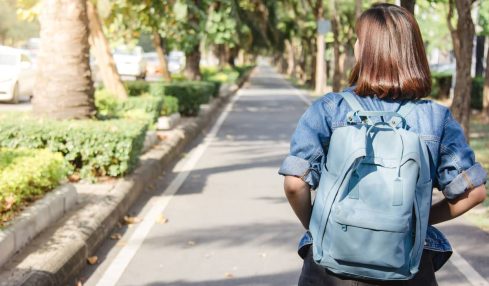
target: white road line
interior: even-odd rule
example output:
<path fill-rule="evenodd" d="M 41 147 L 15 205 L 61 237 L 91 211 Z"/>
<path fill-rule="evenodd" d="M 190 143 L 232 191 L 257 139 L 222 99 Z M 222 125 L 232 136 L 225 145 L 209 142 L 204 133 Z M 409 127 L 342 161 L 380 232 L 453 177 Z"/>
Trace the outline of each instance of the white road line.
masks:
<path fill-rule="evenodd" d="M 303 91 L 297 88 L 288 81 L 283 74 L 276 72 L 280 75 L 280 79 L 286 83 L 294 93 L 294 95 L 298 96 L 300 100 L 304 102 L 307 105 L 305 106 L 310 106 L 312 103 L 312 101 L 308 98 L 305 96 Z"/>
<path fill-rule="evenodd" d="M 180 173 L 173 180 L 164 192 L 157 199 L 157 203 L 152 206 L 143 219 L 134 230 L 126 245 L 117 255 L 112 261 L 112 263 L 106 270 L 96 285 L 99 286 L 110 286 L 115 285 L 122 275 L 124 271 L 139 249 L 158 217 L 165 209 L 175 194 L 180 188 L 210 144 L 216 137 L 219 130 L 235 103 L 241 95 L 241 89 L 226 107 L 211 130 L 201 143 L 192 151 L 182 168 L 174 170 Z"/>
<path fill-rule="evenodd" d="M 471 285 L 476 286 L 489 286 L 489 282 L 483 277 L 471 266 L 469 262 L 462 257 L 458 252 L 453 249 L 453 253 L 450 259 L 450 261 L 460 272 L 467 279 Z M 306 103 L 306 105 L 311 105 L 311 100 L 304 96 L 303 92 L 298 89 L 294 86 L 289 83 L 290 87 L 294 90 L 294 92 L 302 101 Z M 283 76 L 282 75 L 282 79 L 288 82 Z"/>
<path fill-rule="evenodd" d="M 454 250 L 450 260 L 451 263 L 464 275 L 471 285 L 476 286 L 489 286 L 489 282 L 484 278 L 465 260 L 458 252 Z"/>

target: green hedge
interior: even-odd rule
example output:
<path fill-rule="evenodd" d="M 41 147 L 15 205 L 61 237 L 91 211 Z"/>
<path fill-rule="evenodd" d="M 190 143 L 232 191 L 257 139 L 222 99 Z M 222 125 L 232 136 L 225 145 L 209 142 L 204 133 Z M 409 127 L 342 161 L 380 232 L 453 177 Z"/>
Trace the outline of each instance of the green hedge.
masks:
<path fill-rule="evenodd" d="M 119 118 L 124 119 L 138 119 L 147 120 L 150 125 L 155 122 L 156 122 L 162 110 L 164 103 L 164 99 L 162 98 L 151 96 L 147 93 L 137 97 L 130 97 L 125 100 L 118 100 L 111 94 L 103 89 L 95 92 L 95 103 L 97 110 L 97 114 L 100 119 L 115 119 Z"/>
<path fill-rule="evenodd" d="M 149 91 L 149 84 L 147 81 L 141 80 L 137 80 L 133 81 L 125 81 L 124 84 L 127 90 L 129 96 L 138 96 L 144 93 L 150 92 Z"/>
<path fill-rule="evenodd" d="M 443 73 L 433 72 L 432 75 L 432 90 L 430 96 L 431 97 L 435 99 L 445 99 L 449 98 L 451 86 L 452 84 L 452 75 L 449 73 Z"/>
<path fill-rule="evenodd" d="M 148 123 L 138 120 L 117 120 L 95 121 L 91 120 L 63 121 L 43 120 L 31 118 L 27 116 L 22 117 L 16 116 L 0 116 L 0 147 L 17 148 L 21 147 L 39 149 L 46 148 L 54 152 L 60 152 L 72 166 L 72 172 L 79 172 L 82 178 L 93 178 L 99 176 L 120 176 L 128 173 L 136 166 L 145 138 Z"/>
<path fill-rule="evenodd" d="M 471 108 L 475 109 L 482 110 L 483 106 L 483 98 L 484 78 L 482 77 L 475 77 L 477 78 L 473 78 L 472 82 L 471 101 Z"/>
<path fill-rule="evenodd" d="M 0 227 L 11 218 L 14 212 L 25 203 L 32 200 L 57 186 L 62 179 L 66 177 L 69 168 L 62 155 L 58 153 L 53 153 L 47 150 L 18 149 L 0 148 Z"/>
<path fill-rule="evenodd" d="M 179 110 L 179 105 L 178 100 L 176 97 L 170 96 L 163 96 L 163 107 L 161 113 L 162 116 L 168 116 L 172 114 L 177 113 Z"/>
<path fill-rule="evenodd" d="M 451 86 L 452 76 L 450 73 L 432 73 L 432 91 L 430 97 L 437 99 L 441 99 L 448 98 Z M 471 108 L 481 110 L 483 107 L 483 97 L 484 77 L 477 77 L 472 79 L 471 104 Z"/>
<path fill-rule="evenodd" d="M 179 111 L 183 116 L 196 116 L 200 109 L 200 105 L 209 102 L 210 98 L 215 92 L 215 86 L 213 83 L 198 81 L 179 81 L 181 82 L 169 83 L 152 83 L 150 86 L 150 93 L 157 97 L 168 96 L 172 96 L 178 99 Z"/>

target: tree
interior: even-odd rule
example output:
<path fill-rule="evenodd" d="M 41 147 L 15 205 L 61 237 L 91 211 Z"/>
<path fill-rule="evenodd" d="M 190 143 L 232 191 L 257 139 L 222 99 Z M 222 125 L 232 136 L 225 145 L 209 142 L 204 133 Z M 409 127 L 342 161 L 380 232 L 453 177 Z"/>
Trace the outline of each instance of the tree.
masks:
<path fill-rule="evenodd" d="M 471 71 L 473 46 L 473 41 L 475 33 L 474 24 L 471 15 L 471 8 L 472 0 L 449 0 L 449 12 L 447 18 L 448 26 L 451 33 L 456 59 L 456 81 L 453 101 L 451 106 L 451 110 L 455 119 L 460 122 L 464 130 L 465 135 L 468 141 L 469 139 L 470 105 L 472 84 Z M 452 23 L 454 4 L 456 9 L 458 17 L 456 29 Z"/>
<path fill-rule="evenodd" d="M 414 9 L 416 4 L 416 0 L 401 0 L 401 6 L 405 8 L 409 11 L 414 15 Z"/>
<path fill-rule="evenodd" d="M 35 114 L 57 119 L 72 119 L 91 118 L 95 113 L 93 94 L 93 85 L 89 63 L 88 20 L 86 6 L 86 0 L 43 0 L 41 12 L 39 17 L 41 28 L 40 34 L 41 46 L 38 57 L 38 68 L 33 101 L 33 110 Z"/>
<path fill-rule="evenodd" d="M 203 25 L 205 21 L 206 4 L 205 0 L 195 0 L 187 2 L 187 22 L 182 26 L 186 28 L 182 31 L 187 34 L 185 36 L 186 43 L 185 48 L 186 61 L 184 73 L 185 77 L 190 80 L 200 80 L 202 77 L 200 69 L 201 51 L 200 52 L 201 36 L 202 36 L 201 31 L 205 31 Z"/>
<path fill-rule="evenodd" d="M 357 19 L 361 16 L 362 10 L 362 0 L 355 0 L 355 19 Z"/>
<path fill-rule="evenodd" d="M 318 32 L 316 36 L 316 59 L 315 82 L 315 90 L 316 94 L 321 94 L 325 91 L 326 87 L 326 82 L 327 80 L 325 66 L 325 39 L 324 35 Z M 312 8 L 314 6 L 314 11 L 315 19 L 318 24 L 320 21 L 324 20 L 324 13 L 323 0 L 316 0 L 316 4 L 313 4 L 311 0 L 309 0 L 309 4 Z M 329 0 L 333 2 L 335 0 Z"/>
<path fill-rule="evenodd" d="M 95 55 L 96 62 L 100 72 L 104 85 L 104 87 L 118 98 L 123 99 L 128 98 L 127 92 L 123 84 L 120 76 L 117 70 L 110 48 L 108 41 L 105 36 L 102 27 L 102 23 L 100 19 L 95 5 L 89 0 L 87 2 L 87 12 L 90 31 L 89 42 Z"/>
<path fill-rule="evenodd" d="M 341 44 L 339 38 L 340 37 L 339 33 L 340 27 L 339 18 L 338 14 L 335 0 L 330 0 L 330 10 L 332 27 L 333 37 L 334 60 L 333 85 L 333 91 L 338 92 L 341 88 L 341 80 L 342 76 L 340 68 L 340 46 Z"/>
<path fill-rule="evenodd" d="M 479 13 L 479 25 L 482 29 L 480 36 L 489 37 L 489 0 L 485 0 L 480 2 Z M 485 75 L 483 93 L 483 113 L 485 117 L 489 119 L 489 43 L 486 56 Z"/>

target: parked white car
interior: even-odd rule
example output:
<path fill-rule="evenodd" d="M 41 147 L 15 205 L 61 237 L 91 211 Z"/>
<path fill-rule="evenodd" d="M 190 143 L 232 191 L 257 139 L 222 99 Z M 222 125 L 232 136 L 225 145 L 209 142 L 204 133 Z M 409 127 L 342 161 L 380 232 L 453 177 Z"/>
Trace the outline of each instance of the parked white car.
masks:
<path fill-rule="evenodd" d="M 31 97 L 35 80 L 35 72 L 33 64 L 26 51 L 4 46 L 0 46 L 0 101 L 7 101 L 13 103 L 18 103 L 20 97 Z"/>
<path fill-rule="evenodd" d="M 121 76 L 127 76 L 134 77 L 138 79 L 144 79 L 146 74 L 146 61 L 143 56 L 144 54 L 142 47 L 138 46 L 132 47 L 122 46 L 114 49 L 113 54 L 114 59 L 118 71 Z"/>

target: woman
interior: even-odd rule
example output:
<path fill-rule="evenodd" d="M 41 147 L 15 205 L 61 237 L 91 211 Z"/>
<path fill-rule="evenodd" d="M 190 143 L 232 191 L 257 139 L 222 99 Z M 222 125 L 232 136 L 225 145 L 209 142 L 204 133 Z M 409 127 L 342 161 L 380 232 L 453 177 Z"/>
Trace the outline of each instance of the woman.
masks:
<path fill-rule="evenodd" d="M 475 161 L 474 153 L 468 145 L 460 126 L 454 119 L 447 108 L 430 101 L 420 99 L 427 96 L 431 89 L 431 77 L 420 31 L 414 18 L 406 9 L 390 4 L 376 4 L 361 15 L 356 24 L 357 41 L 355 45 L 356 64 L 350 76 L 351 87 L 345 90 L 353 92 L 364 109 L 369 110 L 396 111 L 407 101 L 418 100 L 416 107 L 405 119 L 411 130 L 419 135 L 427 145 L 430 154 L 432 179 L 435 187 L 442 191 L 445 198 L 431 207 L 429 218 L 430 225 L 449 220 L 459 216 L 483 201 L 486 195 L 485 184 L 487 174 L 480 164 Z M 279 173 L 285 176 L 284 189 L 289 202 L 295 213 L 306 230 L 308 229 L 312 211 L 310 190 L 318 186 L 322 165 L 327 159 L 328 146 L 331 135 L 334 130 L 346 124 L 346 114 L 352 110 L 338 93 L 329 93 L 312 104 L 301 118 L 291 141 L 290 153 L 281 166 Z M 451 249 L 445 237 L 433 227 L 429 226 L 418 273 L 409 281 L 390 281 L 358 280 L 339 276 L 316 264 L 312 259 L 311 236 L 307 231 L 300 244 L 299 253 L 304 259 L 304 264 L 299 282 L 300 286 L 309 285 L 437 285 L 434 272 L 442 266 L 451 254 Z"/>

